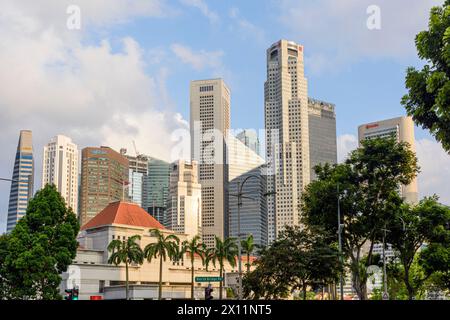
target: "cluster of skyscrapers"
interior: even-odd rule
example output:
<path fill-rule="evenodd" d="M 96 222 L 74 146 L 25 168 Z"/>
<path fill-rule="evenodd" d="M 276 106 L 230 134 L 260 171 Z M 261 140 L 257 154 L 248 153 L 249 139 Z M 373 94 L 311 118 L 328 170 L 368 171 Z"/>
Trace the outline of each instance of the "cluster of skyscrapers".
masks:
<path fill-rule="evenodd" d="M 170 163 L 142 154 L 129 155 L 126 149 L 116 151 L 107 146 L 83 148 L 79 162 L 79 148 L 70 138 L 60 135 L 55 137 L 44 147 L 42 185 L 54 184 L 66 202 L 78 216 L 81 224 L 85 224 L 113 201 L 125 201 L 137 203 L 167 228 L 193 236 L 199 234 L 207 246 L 213 246 L 215 237 L 245 237 L 252 233 L 256 244 L 265 246 L 273 241 L 285 227 L 299 224 L 301 215 L 300 202 L 303 189 L 315 178 L 313 167 L 319 163 L 337 163 L 335 105 L 308 97 L 307 80 L 304 74 L 303 46 L 290 41 L 280 40 L 267 49 L 267 77 L 264 88 L 265 103 L 264 107 L 265 129 L 262 135 L 253 130 L 245 130 L 234 136 L 230 133 L 231 125 L 231 91 L 222 79 L 192 81 L 190 85 L 190 109 L 191 157 L 189 161 L 181 160 Z M 30 131 L 21 131 L 19 139 L 9 202 L 7 231 L 11 231 L 16 222 L 25 214 L 27 203 L 33 192 L 34 163 Z M 394 121 L 387 131 L 373 130 L 384 128 L 384 123 L 371 124 L 360 127 L 360 139 L 395 130 L 399 139 L 407 139 L 414 146 L 413 128 L 409 118 L 402 118 L 399 123 Z M 403 188 L 408 197 L 417 197 L 417 188 L 414 184 Z M 260 140 L 264 140 L 264 148 L 260 144 Z"/>

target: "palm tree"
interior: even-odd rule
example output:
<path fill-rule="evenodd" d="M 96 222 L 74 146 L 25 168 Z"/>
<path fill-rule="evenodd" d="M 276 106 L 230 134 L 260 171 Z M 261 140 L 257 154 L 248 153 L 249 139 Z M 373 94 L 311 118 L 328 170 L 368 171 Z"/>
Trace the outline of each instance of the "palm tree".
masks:
<path fill-rule="evenodd" d="M 224 262 L 228 261 L 233 268 L 236 264 L 236 259 L 238 248 L 234 238 L 226 238 L 223 242 L 219 237 L 215 236 L 215 247 L 208 249 L 206 253 L 206 266 L 208 267 L 210 261 L 212 261 L 214 266 L 216 266 L 216 261 L 218 261 L 220 270 L 220 276 L 222 279 L 220 282 L 219 293 L 219 299 L 222 299 L 223 278 Z"/>
<path fill-rule="evenodd" d="M 140 235 L 135 235 L 130 237 L 125 241 L 117 240 L 113 240 L 109 243 L 108 247 L 108 251 L 112 253 L 109 259 L 108 258 L 108 263 L 118 265 L 121 263 L 125 263 L 126 271 L 126 300 L 129 300 L 129 272 L 128 268 L 129 264 L 133 263 L 142 264 L 144 259 L 144 255 L 142 249 L 136 241 L 141 239 Z"/>
<path fill-rule="evenodd" d="M 176 235 L 172 234 L 165 236 L 161 231 L 157 229 L 150 230 L 156 238 L 157 236 L 157 241 L 149 244 L 145 247 L 144 252 L 144 256 L 150 263 L 153 258 L 159 256 L 160 260 L 159 281 L 159 287 L 158 300 L 161 300 L 162 296 L 162 280 L 163 260 L 166 261 L 167 256 L 171 260 L 178 259 L 179 255 L 179 239 Z"/>
<path fill-rule="evenodd" d="M 190 258 L 191 264 L 191 299 L 194 300 L 194 262 L 195 254 L 199 255 L 202 261 L 203 266 L 205 262 L 205 254 L 206 248 L 204 244 L 200 242 L 201 237 L 197 235 L 189 241 L 185 240 L 182 244 L 181 249 L 181 255 L 185 253 L 188 253 Z"/>
<path fill-rule="evenodd" d="M 247 239 L 241 241 L 241 245 L 243 252 L 245 252 L 247 256 L 247 265 L 246 263 L 247 269 L 247 273 L 251 272 L 250 271 L 251 264 L 250 261 L 250 256 L 251 254 L 254 250 L 256 246 L 255 247 L 254 239 L 252 234 L 250 234 L 247 238 Z"/>

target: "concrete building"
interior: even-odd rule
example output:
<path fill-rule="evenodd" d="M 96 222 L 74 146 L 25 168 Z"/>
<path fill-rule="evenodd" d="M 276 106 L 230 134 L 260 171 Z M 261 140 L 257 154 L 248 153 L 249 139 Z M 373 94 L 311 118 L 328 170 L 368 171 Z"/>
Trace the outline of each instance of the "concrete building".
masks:
<path fill-rule="evenodd" d="M 202 218 L 203 242 L 210 247 L 214 246 L 215 236 L 223 239 L 228 232 L 227 228 L 228 198 L 228 168 L 226 162 L 226 152 L 225 143 L 230 127 L 230 91 L 222 79 L 192 81 L 190 85 L 190 112 L 191 146 L 192 159 L 199 162 L 199 181 L 202 186 Z"/>
<path fill-rule="evenodd" d="M 236 138 L 253 151 L 259 156 L 260 156 L 260 143 L 258 135 L 256 131 L 257 130 L 245 129 L 238 134 L 237 133 Z"/>
<path fill-rule="evenodd" d="M 129 163 L 129 176 L 128 195 L 131 201 L 146 209 L 144 205 L 147 201 L 148 191 L 147 183 L 148 167 L 148 159 L 145 155 L 139 154 L 135 156 L 127 155 L 127 149 L 123 148 L 120 150 L 120 154 L 128 159 Z"/>
<path fill-rule="evenodd" d="M 156 240 L 151 231 L 158 228 L 165 236 L 169 234 L 176 234 L 181 242 L 189 238 L 184 234 L 179 234 L 165 228 L 151 216 L 136 204 L 121 202 L 114 202 L 108 206 L 81 228 L 78 238 L 79 246 L 76 257 L 66 272 L 62 274 L 61 293 L 67 288 L 79 287 L 79 298 L 84 301 L 92 296 L 100 296 L 104 299 L 125 299 L 125 265 L 121 264 L 117 266 L 107 263 L 111 253 L 106 248 L 112 240 L 125 240 L 134 235 L 141 235 L 139 245 L 143 248 Z M 191 272 L 190 260 L 186 254 L 183 259 L 175 262 L 169 260 L 163 261 L 163 288 L 162 295 L 163 299 L 183 299 L 190 298 Z M 156 299 L 158 295 L 159 269 L 159 259 L 153 259 L 149 263 L 146 259 L 142 265 L 129 265 L 130 298 L 135 300 L 150 299 Z M 195 277 L 214 276 L 219 276 L 219 266 L 210 265 L 207 270 L 200 257 L 195 257 L 194 265 Z M 204 290 L 209 282 L 195 282 L 195 299 L 204 299 Z M 227 273 L 236 273 L 237 269 L 225 261 L 225 269 Z M 219 282 L 212 282 L 214 290 L 213 294 L 214 298 L 218 298 L 219 288 Z M 224 298 L 226 296 L 224 287 Z M 225 286 L 229 286 L 226 281 Z"/>
<path fill-rule="evenodd" d="M 146 185 L 147 187 L 147 196 L 143 208 L 163 225 L 167 227 L 167 222 L 166 211 L 169 188 L 170 167 L 170 163 L 152 157 L 148 157 L 148 172 Z"/>
<path fill-rule="evenodd" d="M 128 198 L 125 189 L 128 182 L 129 164 L 128 160 L 119 153 L 108 147 L 102 146 L 100 147 L 90 147 L 82 149 L 81 184 L 81 205 L 79 218 L 81 225 L 85 224 L 108 205 L 112 202 Z"/>
<path fill-rule="evenodd" d="M 248 235 L 252 234 L 257 245 L 263 246 L 267 246 L 268 242 L 267 209 L 267 200 L 265 196 L 266 190 L 265 160 L 239 140 L 231 135 L 229 135 L 227 141 L 227 150 L 229 174 L 229 218 L 228 222 L 229 226 L 229 232 L 227 236 L 238 238 L 238 205 L 237 201 L 238 187 L 246 180 L 242 190 L 244 197 L 242 198 L 240 210 L 240 238 L 245 239 Z"/>
<path fill-rule="evenodd" d="M 53 184 L 64 199 L 68 207 L 72 208 L 73 212 L 77 215 L 78 211 L 78 197 L 79 153 L 78 147 L 70 138 L 63 135 L 57 135 L 51 139 L 49 143 L 43 148 L 43 160 L 42 183 L 42 187 L 48 184 Z"/>
<path fill-rule="evenodd" d="M 329 163 L 330 164 L 337 164 L 337 150 L 336 127 L 336 122 L 335 105 L 330 103 L 310 98 L 308 100 L 309 136 L 310 158 L 310 176 L 311 180 L 315 180 L 316 176 L 315 175 L 314 168 L 316 165 Z"/>
<path fill-rule="evenodd" d="M 414 124 L 411 117 L 400 117 L 396 118 L 360 125 L 358 128 L 358 135 L 360 143 L 363 140 L 378 137 L 385 137 L 394 136 L 398 141 L 407 142 L 414 153 L 415 151 Z M 409 184 L 400 186 L 400 192 L 405 201 L 413 204 L 418 203 L 418 193 L 417 180 L 416 178 Z"/>
<path fill-rule="evenodd" d="M 172 164 L 171 169 L 169 188 L 169 198 L 167 211 L 168 229 L 172 230 L 178 233 L 186 234 L 189 240 L 198 235 L 202 237 L 202 216 L 201 205 L 202 201 L 201 196 L 201 186 L 198 182 L 198 163 L 193 160 L 191 164 L 183 160 L 180 160 Z"/>
<path fill-rule="evenodd" d="M 307 80 L 304 75 L 304 58 L 303 46 L 290 41 L 280 40 L 272 45 L 267 51 L 267 79 L 265 83 L 265 117 L 266 139 L 266 158 L 268 169 L 272 171 L 268 179 L 268 192 L 276 191 L 276 196 L 268 198 L 269 244 L 288 226 L 299 225 L 301 193 L 310 181 L 310 171 L 308 109 Z"/>
<path fill-rule="evenodd" d="M 33 195 L 34 177 L 34 163 L 32 141 L 32 132 L 29 130 L 22 130 L 21 129 L 15 158 L 10 191 L 9 200 L 6 230 L 8 233 L 12 231 L 17 223 L 26 213 L 28 202 Z"/>

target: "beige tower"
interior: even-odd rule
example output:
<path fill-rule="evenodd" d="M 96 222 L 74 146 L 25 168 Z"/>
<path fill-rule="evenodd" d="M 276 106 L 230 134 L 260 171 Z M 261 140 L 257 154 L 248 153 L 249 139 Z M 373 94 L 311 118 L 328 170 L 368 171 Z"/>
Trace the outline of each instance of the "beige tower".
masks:
<path fill-rule="evenodd" d="M 267 80 L 265 84 L 265 116 L 266 138 L 266 158 L 269 172 L 268 183 L 268 191 L 276 191 L 276 196 L 268 198 L 268 210 L 269 242 L 270 244 L 287 225 L 291 226 L 298 225 L 300 221 L 300 205 L 301 193 L 310 180 L 308 110 L 307 81 L 304 74 L 303 46 L 290 41 L 280 40 L 267 50 Z"/>
<path fill-rule="evenodd" d="M 399 117 L 397 118 L 389 119 L 367 124 L 360 125 L 358 128 L 358 133 L 359 141 L 377 137 L 387 137 L 393 135 L 400 141 L 407 142 L 410 146 L 411 150 L 415 153 L 414 123 L 411 117 Z M 403 198 L 408 202 L 413 204 L 418 202 L 418 192 L 417 181 L 415 178 L 410 184 L 401 186 L 401 193 Z"/>
<path fill-rule="evenodd" d="M 167 214 L 168 228 L 177 232 L 186 234 L 189 239 L 202 234 L 201 186 L 198 182 L 198 163 L 193 160 L 191 164 L 183 160 L 180 160 L 172 164 L 171 169 L 169 187 L 169 196 Z"/>
<path fill-rule="evenodd" d="M 77 215 L 78 211 L 78 184 L 79 162 L 79 151 L 77 146 L 70 138 L 63 135 L 57 135 L 44 147 L 43 158 L 42 187 L 45 187 L 46 184 L 51 184 L 55 185 L 58 191 L 64 199 L 68 207 L 72 208 L 73 212 Z"/>
<path fill-rule="evenodd" d="M 228 232 L 227 218 L 228 180 L 228 169 L 226 163 L 226 154 L 225 141 L 230 125 L 230 91 L 222 79 L 192 81 L 190 87 L 190 112 L 191 146 L 192 159 L 199 162 L 199 181 L 202 186 L 202 234 L 203 242 L 209 247 L 214 246 L 214 235 L 222 239 Z"/>

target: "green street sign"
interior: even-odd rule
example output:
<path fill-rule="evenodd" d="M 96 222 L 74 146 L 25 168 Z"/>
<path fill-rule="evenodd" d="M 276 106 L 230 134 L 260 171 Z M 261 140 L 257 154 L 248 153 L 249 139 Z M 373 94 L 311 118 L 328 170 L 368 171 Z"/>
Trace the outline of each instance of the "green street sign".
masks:
<path fill-rule="evenodd" d="M 223 277 L 195 277 L 195 281 L 198 282 L 219 282 L 223 281 Z"/>

